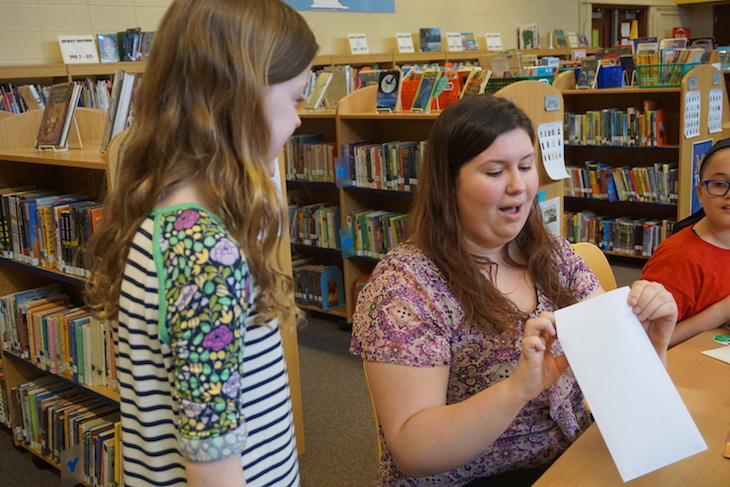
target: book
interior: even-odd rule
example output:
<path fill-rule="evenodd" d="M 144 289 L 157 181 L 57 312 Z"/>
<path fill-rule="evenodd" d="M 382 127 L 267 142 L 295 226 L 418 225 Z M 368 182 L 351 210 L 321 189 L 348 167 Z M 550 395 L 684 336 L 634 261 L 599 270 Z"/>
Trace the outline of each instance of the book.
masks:
<path fill-rule="evenodd" d="M 117 44 L 117 35 L 112 33 L 106 34 L 97 34 L 97 39 L 99 54 L 100 62 L 118 62 L 120 61 L 118 45 Z"/>
<path fill-rule="evenodd" d="M 432 28 L 419 28 L 420 50 L 422 52 L 436 52 L 441 51 L 442 44 L 441 35 L 441 27 L 434 27 Z"/>
<path fill-rule="evenodd" d="M 110 97 L 107 120 L 100 144 L 100 150 L 104 154 L 114 134 L 114 125 L 119 98 L 125 72 L 124 70 L 117 70 L 114 75 Z"/>
<path fill-rule="evenodd" d="M 567 35 L 567 43 L 569 48 L 575 48 L 582 47 L 581 43 L 577 32 L 568 32 Z M 588 46 L 583 46 L 583 47 L 587 47 Z"/>
<path fill-rule="evenodd" d="M 400 91 L 402 75 L 402 71 L 398 69 L 386 69 L 379 72 L 378 88 L 376 98 L 376 111 L 384 110 L 393 112 L 399 110 Z"/>
<path fill-rule="evenodd" d="M 555 40 L 556 42 L 555 47 L 560 48 L 564 48 L 568 47 L 567 40 L 565 33 L 563 29 L 556 29 L 554 30 Z"/>
<path fill-rule="evenodd" d="M 119 92 L 112 130 L 111 137 L 112 138 L 120 133 L 129 126 L 129 120 L 130 112 L 134 90 L 137 79 L 137 75 L 124 72 L 122 79 L 122 84 Z"/>
<path fill-rule="evenodd" d="M 347 65 L 337 65 L 333 66 L 324 66 L 323 71 L 332 73 L 332 78 L 327 89 L 327 95 L 324 99 L 325 107 L 332 109 L 338 105 L 339 101 L 351 92 L 353 70 L 351 66 Z"/>
<path fill-rule="evenodd" d="M 464 52 L 465 51 L 479 50 L 478 42 L 474 33 L 472 32 L 467 32 L 465 33 L 461 33 L 462 40 Z"/>
<path fill-rule="evenodd" d="M 44 111 L 35 144 L 36 149 L 54 149 L 67 147 L 69 132 L 73 121 L 81 90 L 81 85 L 76 82 L 69 82 L 52 85 L 50 93 Z"/>
<path fill-rule="evenodd" d="M 492 74 L 491 70 L 487 68 L 475 69 L 470 72 L 459 98 L 483 94 L 486 86 Z"/>
<path fill-rule="evenodd" d="M 411 111 L 416 112 L 430 112 L 431 102 L 433 98 L 436 85 L 441 74 L 439 70 L 423 70 L 415 98 L 411 107 Z"/>
<path fill-rule="evenodd" d="M 28 110 L 43 109 L 45 108 L 45 103 L 41 97 L 36 87 L 32 84 L 18 86 L 18 91 L 22 98 Z"/>
<path fill-rule="evenodd" d="M 593 57 L 587 57 L 582 60 L 580 70 L 576 82 L 576 89 L 591 89 L 595 88 L 597 76 L 598 76 L 599 64 L 598 60 Z"/>
<path fill-rule="evenodd" d="M 518 26 L 518 41 L 519 49 L 532 49 L 539 48 L 539 33 L 537 23 L 532 23 L 530 24 L 523 24 Z"/>
<path fill-rule="evenodd" d="M 306 109 L 316 109 L 321 106 L 327 89 L 332 79 L 333 75 L 331 72 L 320 72 L 317 76 L 313 89 L 306 101 L 305 106 Z"/>

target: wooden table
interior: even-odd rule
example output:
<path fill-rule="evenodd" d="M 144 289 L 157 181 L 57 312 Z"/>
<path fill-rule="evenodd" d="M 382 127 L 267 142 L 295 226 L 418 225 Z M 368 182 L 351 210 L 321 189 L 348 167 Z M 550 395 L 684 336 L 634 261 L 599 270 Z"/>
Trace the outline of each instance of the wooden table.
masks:
<path fill-rule="evenodd" d="M 594 487 L 614 486 L 679 487 L 697 486 L 706 487 L 730 487 L 730 460 L 723 455 L 730 428 L 730 364 L 704 355 L 699 352 L 721 346 L 711 338 L 716 335 L 728 333 L 724 328 L 703 333 L 671 349 L 668 355 L 668 370 L 672 379 L 708 446 L 707 450 L 625 483 L 622 480 L 596 424 L 591 425 L 578 439 L 546 472 L 532 487 L 556 486 L 565 487 L 587 486 Z"/>

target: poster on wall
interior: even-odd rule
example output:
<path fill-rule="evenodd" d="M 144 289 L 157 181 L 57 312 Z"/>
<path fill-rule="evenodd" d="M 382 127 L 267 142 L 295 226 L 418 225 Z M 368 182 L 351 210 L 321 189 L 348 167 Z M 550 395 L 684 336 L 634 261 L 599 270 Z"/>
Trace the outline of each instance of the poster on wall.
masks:
<path fill-rule="evenodd" d="M 394 4 L 396 0 L 283 0 L 289 5 L 298 10 L 321 11 L 362 12 L 395 12 Z"/>

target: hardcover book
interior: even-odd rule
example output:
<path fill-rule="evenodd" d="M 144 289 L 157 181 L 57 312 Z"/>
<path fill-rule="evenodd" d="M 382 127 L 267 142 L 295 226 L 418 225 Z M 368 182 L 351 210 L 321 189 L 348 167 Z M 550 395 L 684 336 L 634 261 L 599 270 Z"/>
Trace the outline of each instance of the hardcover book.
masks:
<path fill-rule="evenodd" d="M 599 64 L 597 59 L 590 57 L 583 59 L 581 65 L 579 73 L 577 77 L 576 85 L 576 89 L 590 89 L 595 88 L 596 81 L 599 68 Z"/>
<path fill-rule="evenodd" d="M 518 26 L 518 33 L 519 49 L 530 49 L 539 48 L 539 34 L 538 27 L 536 23 L 526 24 Z"/>
<path fill-rule="evenodd" d="M 81 92 L 81 84 L 74 82 L 53 84 L 46 104 L 34 148 L 41 149 L 54 149 L 67 147 L 69 132 Z"/>
<path fill-rule="evenodd" d="M 119 51 L 117 41 L 117 35 L 113 33 L 107 34 L 97 34 L 97 38 L 99 53 L 100 62 L 120 62 Z"/>
<path fill-rule="evenodd" d="M 388 69 L 386 70 L 380 70 L 379 74 L 378 89 L 376 97 L 376 111 L 384 110 L 393 112 L 399 109 L 398 105 L 399 103 L 402 72 L 398 69 Z"/>
<path fill-rule="evenodd" d="M 441 51 L 441 27 L 435 27 L 433 28 L 420 28 L 419 32 L 420 36 L 420 51 L 425 52 L 436 52 Z"/>

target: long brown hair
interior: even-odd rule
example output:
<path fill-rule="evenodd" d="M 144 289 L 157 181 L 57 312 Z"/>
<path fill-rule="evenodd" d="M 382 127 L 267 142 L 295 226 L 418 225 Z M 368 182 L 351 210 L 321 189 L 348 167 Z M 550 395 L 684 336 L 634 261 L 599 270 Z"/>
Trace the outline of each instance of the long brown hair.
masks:
<path fill-rule="evenodd" d="M 535 136 L 531 122 L 524 112 L 511 102 L 498 97 L 484 95 L 466 98 L 448 106 L 439 116 L 431 129 L 422 166 L 419 170 L 419 183 L 412 210 L 408 220 L 408 233 L 417 246 L 433 261 L 445 276 L 451 290 L 460 301 L 467 324 L 473 323 L 482 330 L 513 330 L 516 322 L 526 317 L 510 299 L 501 293 L 480 271 L 484 264 L 491 264 L 483 258 L 478 259 L 467 249 L 459 221 L 455 190 L 457 178 L 462 166 L 487 149 L 500 135 L 516 129 L 525 130 L 534 144 Z M 506 245 L 502 250 L 504 260 L 511 265 L 526 268 L 535 285 L 560 308 L 576 301 L 573 293 L 561 285 L 556 260 L 558 253 L 556 243 L 544 226 L 539 208 L 534 201 L 525 225 L 514 241 L 516 248 L 525 260 L 525 264 L 515 262 Z"/>
<path fill-rule="evenodd" d="M 136 114 L 116 176 L 115 189 L 107 197 L 102 225 L 92 238 L 87 253 L 87 263 L 92 272 L 86 291 L 86 301 L 93 313 L 104 318 L 116 318 L 123 270 L 131 242 L 138 228 L 167 189 L 177 182 L 187 180 L 195 184 L 209 209 L 221 217 L 226 227 L 242 247 L 253 276 L 261 291 L 256 302 L 259 323 L 276 316 L 285 319 L 295 312 L 291 278 L 281 271 L 281 265 L 274 260 L 276 241 L 286 210 L 270 179 L 268 155 L 271 137 L 264 106 L 269 86 L 294 78 L 309 66 L 318 48 L 314 35 L 301 16 L 281 0 L 175 0 L 169 7 L 156 33 L 138 94 Z"/>

